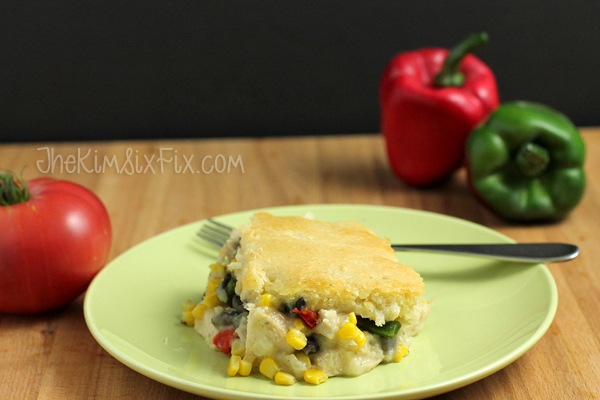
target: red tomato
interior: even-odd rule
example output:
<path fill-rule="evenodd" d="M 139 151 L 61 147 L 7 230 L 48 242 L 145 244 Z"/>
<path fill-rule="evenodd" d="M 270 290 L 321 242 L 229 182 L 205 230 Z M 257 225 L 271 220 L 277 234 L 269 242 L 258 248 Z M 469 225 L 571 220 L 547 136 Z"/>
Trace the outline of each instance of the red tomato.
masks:
<path fill-rule="evenodd" d="M 30 199 L 22 203 L 0 207 L 0 312 L 19 313 L 33 313 L 55 309 L 68 304 L 84 292 L 92 279 L 106 263 L 110 249 L 112 233 L 108 214 L 102 202 L 89 190 L 75 183 L 47 178 L 39 178 L 29 182 Z"/>
<path fill-rule="evenodd" d="M 223 352 L 223 353 L 228 354 L 231 352 L 231 343 L 233 339 L 238 337 L 232 329 L 226 329 L 228 330 L 221 331 L 213 337 L 213 344 Z"/>

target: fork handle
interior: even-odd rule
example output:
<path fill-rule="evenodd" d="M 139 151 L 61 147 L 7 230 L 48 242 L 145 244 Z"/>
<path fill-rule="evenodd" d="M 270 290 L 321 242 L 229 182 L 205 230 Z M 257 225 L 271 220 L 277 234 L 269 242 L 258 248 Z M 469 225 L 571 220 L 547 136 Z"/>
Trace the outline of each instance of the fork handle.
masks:
<path fill-rule="evenodd" d="M 436 252 L 478 256 L 521 262 L 540 263 L 560 262 L 572 260 L 579 255 L 579 247 L 571 244 L 561 243 L 519 243 L 517 244 L 419 244 L 392 245 L 392 249 L 403 251 L 417 251 Z"/>

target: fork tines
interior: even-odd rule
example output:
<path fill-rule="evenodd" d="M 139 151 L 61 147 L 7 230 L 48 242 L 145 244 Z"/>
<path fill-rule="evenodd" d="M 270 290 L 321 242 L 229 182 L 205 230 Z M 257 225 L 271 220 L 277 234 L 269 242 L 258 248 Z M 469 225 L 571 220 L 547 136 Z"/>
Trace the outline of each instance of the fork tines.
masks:
<path fill-rule="evenodd" d="M 229 232 L 234 229 L 230 226 L 214 220 L 212 219 L 207 219 L 208 222 L 214 224 L 214 225 L 219 227 L 223 229 L 222 230 Z"/>
<path fill-rule="evenodd" d="M 233 228 L 227 225 L 211 219 L 208 219 L 206 224 L 203 225 L 197 235 L 201 238 L 209 243 L 214 246 L 220 248 L 225 244 Z"/>

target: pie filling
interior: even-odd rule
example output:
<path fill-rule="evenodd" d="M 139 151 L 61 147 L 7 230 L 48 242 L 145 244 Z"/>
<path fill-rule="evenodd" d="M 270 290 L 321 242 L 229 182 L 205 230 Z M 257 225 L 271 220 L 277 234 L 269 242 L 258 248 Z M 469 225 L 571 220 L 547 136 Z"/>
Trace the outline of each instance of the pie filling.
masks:
<path fill-rule="evenodd" d="M 197 304 L 187 300 L 183 306 L 182 322 L 192 327 L 206 339 L 209 346 L 230 356 L 227 372 L 229 376 L 248 376 L 254 369 L 281 385 L 290 385 L 300 380 L 319 385 L 329 377 L 338 375 L 353 376 L 362 375 L 381 363 L 398 362 L 408 355 L 408 348 L 413 337 L 422 327 L 429 312 L 429 303 L 421 296 L 413 307 L 410 320 L 399 318 L 379 326 L 372 320 L 358 316 L 353 312 L 343 312 L 332 309 L 315 309 L 302 298 L 281 298 L 269 293 L 263 293 L 256 302 L 246 302 L 239 296 L 243 289 L 240 281 L 235 275 L 240 273 L 243 254 L 241 250 L 239 231 L 234 230 L 220 254 L 218 262 L 211 265 L 206 291 L 202 300 Z"/>

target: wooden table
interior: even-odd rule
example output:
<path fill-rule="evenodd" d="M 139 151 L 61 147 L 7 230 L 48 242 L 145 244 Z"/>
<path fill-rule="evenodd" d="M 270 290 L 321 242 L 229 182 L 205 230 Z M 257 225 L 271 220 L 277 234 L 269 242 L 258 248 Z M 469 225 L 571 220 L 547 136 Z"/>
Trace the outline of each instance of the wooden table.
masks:
<path fill-rule="evenodd" d="M 72 180 L 93 190 L 105 203 L 112 219 L 114 237 L 111 259 L 134 245 L 159 233 L 184 224 L 220 214 L 271 206 L 314 203 L 363 203 L 409 207 L 456 216 L 493 228 L 519 241 L 560 241 L 577 243 L 582 248 L 580 257 L 569 263 L 548 265 L 557 283 L 560 301 L 555 319 L 546 335 L 525 355 L 504 369 L 474 384 L 438 397 L 444 399 L 592 399 L 600 398 L 600 244 L 600 129 L 582 129 L 588 152 L 587 161 L 588 187 L 582 202 L 566 220 L 556 224 L 516 225 L 501 221 L 479 204 L 466 189 L 464 170 L 440 187 L 420 189 L 405 186 L 394 177 L 388 166 L 382 138 L 378 135 L 313 138 L 294 138 L 83 143 L 12 144 L 0 146 L 0 166 L 17 172 L 27 165 L 23 175 L 28 179 L 41 175 Z M 39 315 L 28 316 L 0 314 L 0 399 L 191 399 L 196 397 L 148 379 L 118 362 L 100 347 L 89 332 L 84 321 L 81 298 L 64 309 Z M 155 156 L 153 168 L 142 172 L 110 167 L 101 172 L 88 172 L 94 165 L 94 157 L 115 156 L 122 165 L 127 159 L 128 148 L 131 161 L 145 167 L 144 156 Z M 53 172 L 46 162 L 48 150 L 66 158 L 79 153 L 81 158 L 90 150 L 79 170 L 69 172 L 55 163 Z M 163 161 L 177 156 L 180 173 L 175 172 L 175 161 L 163 163 L 163 173 L 156 162 L 162 151 Z M 204 159 L 204 172 L 192 174 L 185 161 L 200 171 Z M 216 172 L 231 159 L 230 171 Z"/>

